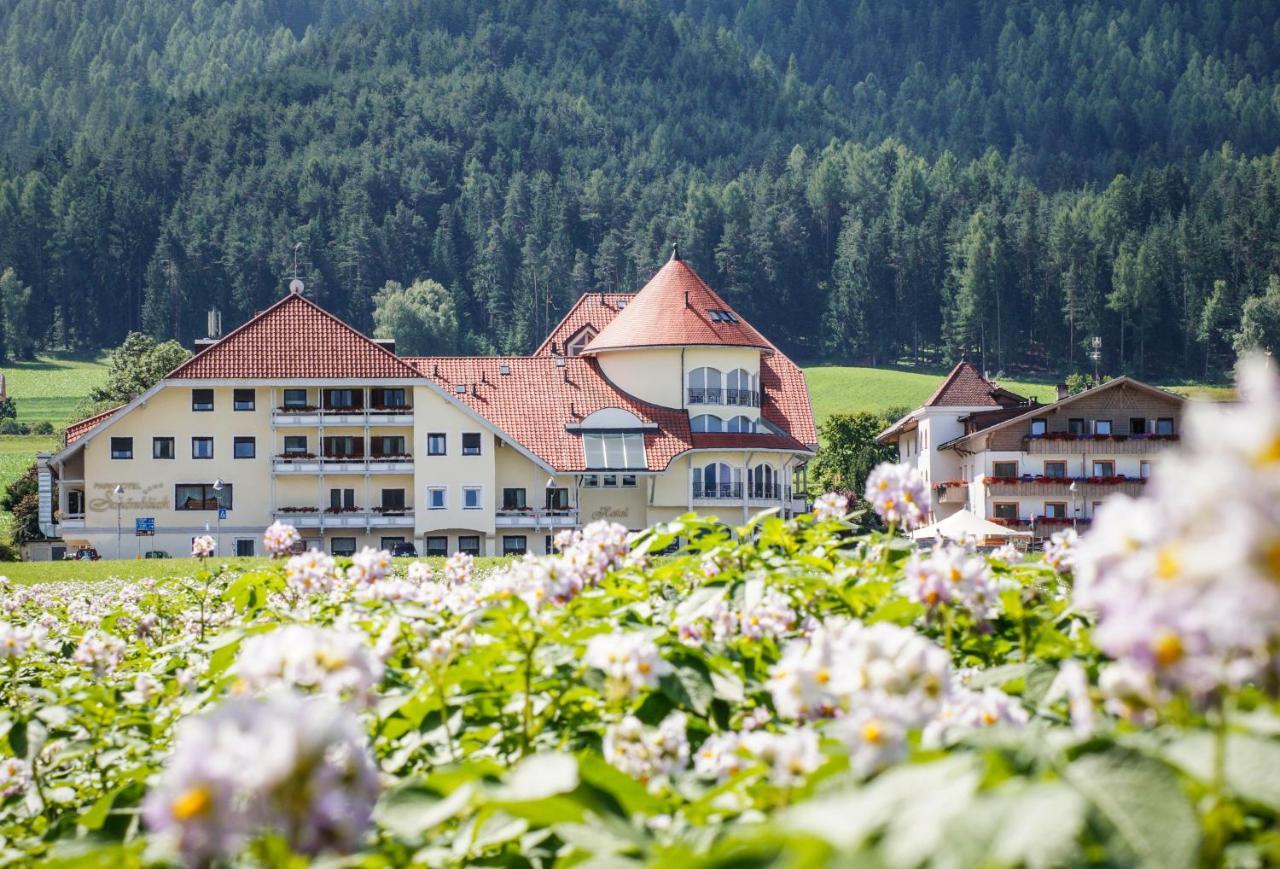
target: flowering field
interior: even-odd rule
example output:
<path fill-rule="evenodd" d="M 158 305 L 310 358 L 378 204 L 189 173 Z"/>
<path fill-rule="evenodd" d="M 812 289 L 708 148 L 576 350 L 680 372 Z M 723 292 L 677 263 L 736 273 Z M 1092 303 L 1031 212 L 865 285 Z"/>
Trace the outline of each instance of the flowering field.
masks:
<path fill-rule="evenodd" d="M 1179 454 L 1165 462 L 1142 500 L 1115 499 L 1085 539 L 1063 531 L 1041 561 L 1023 562 L 1013 549 L 985 555 L 958 543 L 920 552 L 902 536 L 927 510 L 928 489 L 909 468 L 884 465 L 869 480 L 868 501 L 890 530 L 862 536 L 842 499 L 824 496 L 812 515 L 788 522 L 769 515 L 739 533 L 693 517 L 634 536 L 603 522 L 560 538 L 560 554 L 481 572 L 464 556 L 400 572 L 384 554 L 366 550 L 346 564 L 312 552 L 239 574 L 204 560 L 194 579 L 4 588 L 0 629 L 0 862 L 70 865 L 213 864 L 291 865 L 319 855 L 349 855 L 347 865 L 886 865 L 1268 865 L 1280 861 L 1280 718 L 1275 704 L 1280 623 L 1280 390 L 1261 366 L 1248 373 L 1246 405 L 1193 413 Z M 297 532 L 276 525 L 263 543 L 285 553 Z M 655 555 L 676 539 L 693 540 L 674 555 Z"/>

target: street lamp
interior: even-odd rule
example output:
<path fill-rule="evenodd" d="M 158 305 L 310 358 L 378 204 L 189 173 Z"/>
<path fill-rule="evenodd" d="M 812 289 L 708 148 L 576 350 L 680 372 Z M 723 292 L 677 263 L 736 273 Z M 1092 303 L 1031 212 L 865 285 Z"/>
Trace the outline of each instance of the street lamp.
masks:
<path fill-rule="evenodd" d="M 122 559 L 122 497 L 125 491 L 123 484 L 118 484 L 113 488 L 113 493 L 116 497 L 117 507 L 117 560 Z"/>
<path fill-rule="evenodd" d="M 212 488 L 215 493 L 215 498 L 217 505 L 217 534 L 216 539 L 215 550 L 220 556 L 221 552 L 220 528 L 222 509 L 221 498 L 221 494 L 224 488 L 224 482 L 219 478 L 214 481 Z"/>
<path fill-rule="evenodd" d="M 1080 510 L 1078 501 L 1079 497 L 1079 489 L 1077 481 L 1073 480 L 1069 487 L 1069 491 L 1072 499 L 1073 515 L 1073 529 L 1077 529 Z"/>

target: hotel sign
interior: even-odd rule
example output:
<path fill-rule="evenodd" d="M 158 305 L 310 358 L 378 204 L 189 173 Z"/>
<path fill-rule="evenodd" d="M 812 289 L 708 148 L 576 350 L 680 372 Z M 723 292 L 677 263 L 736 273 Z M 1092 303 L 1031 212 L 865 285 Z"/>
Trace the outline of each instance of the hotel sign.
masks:
<path fill-rule="evenodd" d="M 138 483 L 113 481 L 93 483 L 94 496 L 88 500 L 89 511 L 100 512 L 119 508 L 127 510 L 167 509 L 169 500 L 165 497 L 165 486 L 162 482 L 144 487 Z M 113 492 L 118 485 L 124 489 L 123 495 L 117 496 Z"/>

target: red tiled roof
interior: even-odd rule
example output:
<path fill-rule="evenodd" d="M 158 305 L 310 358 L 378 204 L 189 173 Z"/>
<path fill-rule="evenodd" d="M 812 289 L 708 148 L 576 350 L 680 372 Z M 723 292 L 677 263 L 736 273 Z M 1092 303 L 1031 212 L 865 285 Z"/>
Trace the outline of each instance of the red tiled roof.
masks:
<path fill-rule="evenodd" d="M 553 344 L 559 354 L 564 354 L 566 343 L 581 331 L 583 327 L 590 326 L 597 334 L 610 322 L 615 318 L 621 309 L 619 305 L 625 305 L 635 297 L 632 293 L 589 293 L 581 296 L 532 355 L 536 356 L 549 355 L 552 351 Z"/>
<path fill-rule="evenodd" d="M 166 378 L 199 379 L 226 378 L 353 378 L 372 379 L 417 377 L 416 369 L 297 292 L 289 294 L 168 374 Z"/>
<path fill-rule="evenodd" d="M 64 446 L 73 443 L 103 421 L 121 409 L 125 405 L 120 405 L 90 417 L 72 423 L 66 428 Z"/>
<path fill-rule="evenodd" d="M 556 366 L 554 357 L 547 355 L 528 357 L 407 357 L 417 370 L 492 423 L 498 429 L 558 472 L 580 472 L 586 470 L 581 436 L 565 430 L 566 425 L 579 423 L 593 412 L 612 406 L 627 410 L 648 423 L 656 423 L 659 430 L 645 433 L 646 458 L 649 470 L 664 470 L 675 456 L 692 447 L 686 411 L 649 405 L 615 389 L 601 374 L 595 360 L 578 357 L 566 359 L 564 368 Z M 459 384 L 466 387 L 464 394 L 454 391 Z M 501 374 L 501 366 L 508 366 L 510 374 Z"/>
<path fill-rule="evenodd" d="M 1007 406 L 1012 403 L 1025 402 L 1023 398 L 998 387 L 985 378 L 974 364 L 962 360 L 952 370 L 931 396 L 923 404 L 927 407 L 950 406 Z M 1006 400 L 1000 401 L 994 396 L 999 392 Z"/>
<path fill-rule="evenodd" d="M 734 313 L 734 322 L 714 322 L 708 312 L 713 309 L 732 312 L 731 308 L 685 263 L 674 255 L 588 345 L 584 353 L 589 355 L 605 350 L 644 347 L 679 346 L 735 346 L 754 347 L 772 353 L 774 347 L 751 326 Z"/>

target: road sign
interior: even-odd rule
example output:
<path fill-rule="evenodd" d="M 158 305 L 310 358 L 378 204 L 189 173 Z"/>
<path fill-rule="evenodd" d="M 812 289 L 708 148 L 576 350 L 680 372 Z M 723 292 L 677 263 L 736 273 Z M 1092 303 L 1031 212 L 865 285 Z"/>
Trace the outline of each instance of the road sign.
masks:
<path fill-rule="evenodd" d="M 155 533 L 155 521 L 154 517 L 140 517 L 135 519 L 135 532 L 136 536 L 153 536 Z"/>
<path fill-rule="evenodd" d="M 224 507 L 220 507 L 218 511 L 218 520 L 225 520 L 227 517 L 227 509 Z"/>

